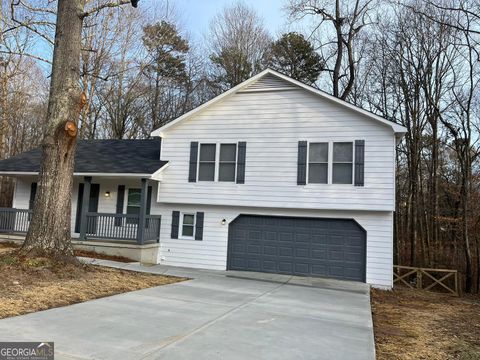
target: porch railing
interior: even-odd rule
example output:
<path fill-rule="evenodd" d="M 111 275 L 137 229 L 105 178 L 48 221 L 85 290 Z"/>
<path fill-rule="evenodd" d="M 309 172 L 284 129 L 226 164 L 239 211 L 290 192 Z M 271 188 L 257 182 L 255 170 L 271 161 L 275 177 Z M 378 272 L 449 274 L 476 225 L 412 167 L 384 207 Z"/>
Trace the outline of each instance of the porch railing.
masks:
<path fill-rule="evenodd" d="M 31 218 L 32 210 L 25 209 L 5 208 L 0 208 L 0 232 L 19 233 L 27 233 L 30 223 Z"/>
<path fill-rule="evenodd" d="M 88 212 L 86 215 L 87 222 L 86 227 L 86 238 L 111 239 L 132 241 L 133 240 L 142 243 L 150 243 L 159 241 L 160 228 L 161 220 L 161 216 L 153 215 L 147 215 L 145 221 L 145 229 L 143 237 L 143 241 L 138 238 L 139 222 L 139 216 L 134 214 L 122 214 L 100 213 L 94 213 Z"/>
<path fill-rule="evenodd" d="M 145 244 L 159 242 L 160 229 L 161 223 L 161 216 L 157 215 L 146 215 L 145 220 L 145 227 L 143 233 L 143 238 L 139 238 L 139 215 L 131 214 L 93 213 L 87 211 L 86 216 L 86 239 L 99 239 L 127 241 L 134 241 L 138 244 Z M 0 232 L 9 233 L 27 233 L 32 215 L 32 211 L 27 209 L 5 208 L 0 208 Z"/>

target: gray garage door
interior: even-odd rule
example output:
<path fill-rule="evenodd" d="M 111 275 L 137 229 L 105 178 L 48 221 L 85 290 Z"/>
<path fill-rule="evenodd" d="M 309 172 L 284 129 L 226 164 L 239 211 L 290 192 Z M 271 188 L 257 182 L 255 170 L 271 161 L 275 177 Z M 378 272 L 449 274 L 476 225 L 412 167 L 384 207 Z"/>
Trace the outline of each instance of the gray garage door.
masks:
<path fill-rule="evenodd" d="M 333 219 L 281 217 L 241 215 L 230 224 L 229 229 L 228 262 L 228 269 L 299 275 L 304 276 L 321 276 L 365 282 L 366 254 L 366 233 L 354 220 Z"/>

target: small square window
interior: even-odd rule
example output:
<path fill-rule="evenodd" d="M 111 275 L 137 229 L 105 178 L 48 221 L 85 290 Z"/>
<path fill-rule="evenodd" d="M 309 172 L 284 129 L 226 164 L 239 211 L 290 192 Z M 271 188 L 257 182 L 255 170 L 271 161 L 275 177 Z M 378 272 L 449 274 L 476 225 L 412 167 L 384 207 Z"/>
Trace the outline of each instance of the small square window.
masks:
<path fill-rule="evenodd" d="M 192 237 L 194 236 L 195 226 L 195 215 L 193 214 L 183 214 L 182 216 L 181 233 L 183 237 Z"/>

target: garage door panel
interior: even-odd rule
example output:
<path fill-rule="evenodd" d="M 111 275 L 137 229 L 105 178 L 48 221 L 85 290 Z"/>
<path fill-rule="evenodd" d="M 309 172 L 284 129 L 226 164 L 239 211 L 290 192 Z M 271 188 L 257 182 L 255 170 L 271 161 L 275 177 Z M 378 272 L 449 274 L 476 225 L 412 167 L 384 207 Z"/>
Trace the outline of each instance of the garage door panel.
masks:
<path fill-rule="evenodd" d="M 264 245 L 263 250 L 263 254 L 268 256 L 269 255 L 277 255 L 277 247 L 274 246 Z"/>
<path fill-rule="evenodd" d="M 310 274 L 310 264 L 306 263 L 302 263 L 296 262 L 295 265 L 295 273 L 300 274 L 306 274 L 306 275 Z"/>
<path fill-rule="evenodd" d="M 296 233 L 294 236 L 295 242 L 300 243 L 309 243 L 311 238 L 311 234 L 309 233 Z"/>
<path fill-rule="evenodd" d="M 324 249 L 316 249 L 311 251 L 311 257 L 312 259 L 325 260 L 327 259 L 327 252 L 326 248 Z"/>
<path fill-rule="evenodd" d="M 296 259 L 307 258 L 311 257 L 310 256 L 310 252 L 309 249 L 296 248 L 295 251 L 295 255 Z"/>
<path fill-rule="evenodd" d="M 327 236 L 323 234 L 313 233 L 312 236 L 312 243 L 315 244 L 328 244 L 328 238 Z"/>
<path fill-rule="evenodd" d="M 269 241 L 276 241 L 277 239 L 277 234 L 276 232 L 268 231 L 264 231 L 263 235 L 263 239 Z"/>
<path fill-rule="evenodd" d="M 340 219 L 300 218 L 242 215 L 229 225 L 228 269 L 246 270 L 309 276 L 323 276 L 360 281 L 365 281 L 366 243 L 366 234 L 355 221 Z"/>

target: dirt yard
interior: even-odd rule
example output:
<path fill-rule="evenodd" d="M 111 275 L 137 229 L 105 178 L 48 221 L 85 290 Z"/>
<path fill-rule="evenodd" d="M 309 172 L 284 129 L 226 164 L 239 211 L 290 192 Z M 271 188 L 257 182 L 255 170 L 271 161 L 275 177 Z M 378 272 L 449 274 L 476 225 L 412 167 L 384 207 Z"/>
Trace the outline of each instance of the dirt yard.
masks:
<path fill-rule="evenodd" d="M 454 359 L 463 360 L 469 360 L 480 359 L 480 297 L 465 297 L 459 298 L 443 294 L 399 288 L 393 291 L 372 290 L 372 309 L 376 342 L 377 360 L 415 360 L 419 359 L 440 360 Z"/>
<path fill-rule="evenodd" d="M 187 279 L 181 278 L 146 274 L 88 265 L 80 267 L 72 266 L 59 266 L 51 263 L 46 259 L 41 258 L 33 259 L 21 259 L 15 256 L 14 249 L 7 244 L 0 243 L 0 318 L 4 318 L 81 302 L 93 299 L 150 287 L 169 284 Z"/>

